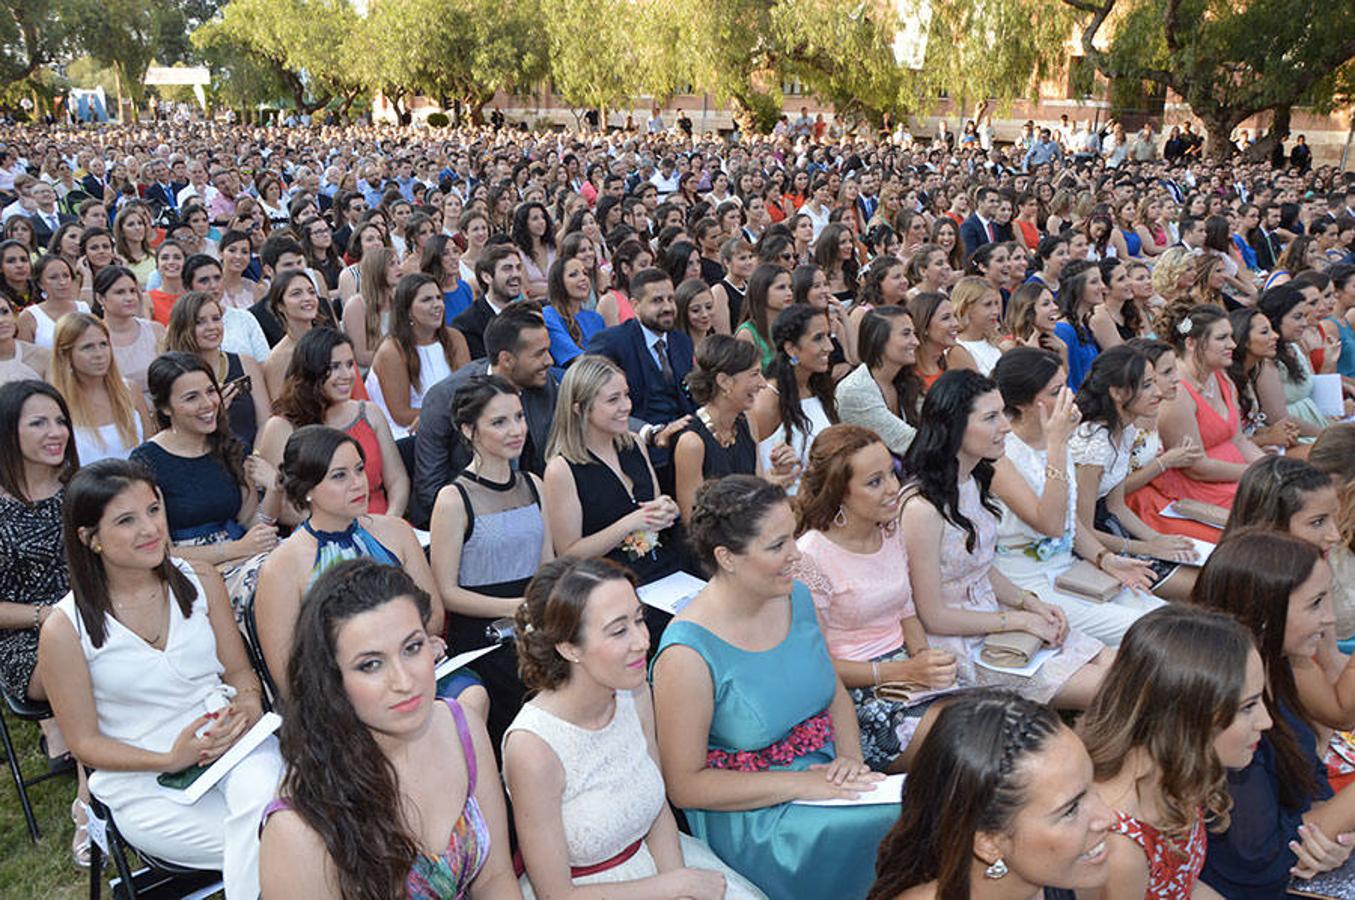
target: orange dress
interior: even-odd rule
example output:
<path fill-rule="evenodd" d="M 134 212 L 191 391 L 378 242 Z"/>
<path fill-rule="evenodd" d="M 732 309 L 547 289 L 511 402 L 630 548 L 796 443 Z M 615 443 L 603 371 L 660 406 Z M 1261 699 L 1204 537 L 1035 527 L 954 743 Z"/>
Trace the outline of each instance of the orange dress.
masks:
<path fill-rule="evenodd" d="M 1198 522 L 1161 516 L 1161 510 L 1176 499 L 1193 499 L 1230 509 L 1237 489 L 1237 482 L 1206 482 L 1190 478 L 1181 469 L 1169 468 L 1147 485 L 1126 496 L 1126 504 L 1149 526 L 1162 533 L 1185 535 L 1216 543 L 1221 535 L 1220 530 Z M 1246 461 L 1233 439 L 1240 429 L 1240 417 L 1235 390 L 1230 380 L 1222 372 L 1216 372 L 1215 377 L 1225 404 L 1227 416 L 1223 417 L 1183 379 L 1180 386 L 1188 391 L 1195 402 L 1197 425 L 1206 455 L 1211 459 L 1244 465 Z"/>

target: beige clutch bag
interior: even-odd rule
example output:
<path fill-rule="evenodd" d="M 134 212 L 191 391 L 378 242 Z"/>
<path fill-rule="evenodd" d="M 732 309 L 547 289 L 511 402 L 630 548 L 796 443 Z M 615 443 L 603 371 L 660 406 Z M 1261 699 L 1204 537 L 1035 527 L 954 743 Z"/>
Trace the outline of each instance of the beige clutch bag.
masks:
<path fill-rule="evenodd" d="M 1066 572 L 1056 578 L 1054 585 L 1055 589 L 1094 602 L 1103 603 L 1115 596 L 1123 587 L 1117 579 L 1102 571 L 1086 560 L 1079 560 Z"/>
<path fill-rule="evenodd" d="M 1181 499 L 1174 502 L 1176 511 L 1187 518 L 1221 529 L 1225 527 L 1228 511 L 1222 507 L 1193 499 Z"/>
<path fill-rule="evenodd" d="M 1008 668 L 1021 668 L 1027 665 L 1043 645 L 1043 641 L 1037 636 L 1023 631 L 1009 631 L 989 634 L 985 639 L 980 655 L 981 660 L 991 665 Z"/>

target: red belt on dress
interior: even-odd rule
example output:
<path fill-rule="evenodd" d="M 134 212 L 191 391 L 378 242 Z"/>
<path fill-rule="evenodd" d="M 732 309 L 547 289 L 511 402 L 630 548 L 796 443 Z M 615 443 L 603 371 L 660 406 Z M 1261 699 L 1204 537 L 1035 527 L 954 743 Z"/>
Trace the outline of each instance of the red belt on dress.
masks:
<path fill-rule="evenodd" d="M 570 868 L 571 878 L 578 878 L 596 874 L 615 868 L 626 862 L 638 852 L 643 842 L 642 837 L 609 859 L 590 865 Z M 525 863 L 521 855 L 521 850 L 516 850 L 513 855 L 513 864 L 516 877 L 521 877 L 525 872 Z"/>

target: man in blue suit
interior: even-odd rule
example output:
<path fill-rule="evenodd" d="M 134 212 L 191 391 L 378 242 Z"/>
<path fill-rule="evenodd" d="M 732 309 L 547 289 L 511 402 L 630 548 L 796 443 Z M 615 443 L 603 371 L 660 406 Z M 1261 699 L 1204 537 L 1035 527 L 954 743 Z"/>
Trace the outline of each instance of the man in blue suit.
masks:
<path fill-rule="evenodd" d="M 632 420 L 636 422 L 641 439 L 658 451 L 650 454 L 657 470 L 668 463 L 667 448 L 687 423 L 695 407 L 685 387 L 684 380 L 693 363 L 693 344 L 685 333 L 675 330 L 677 315 L 673 284 L 666 272 L 656 268 L 639 270 L 630 280 L 631 302 L 636 317 L 595 334 L 589 344 L 589 352 L 606 356 L 622 368 L 626 376 L 632 402 Z"/>
<path fill-rule="evenodd" d="M 961 225 L 960 232 L 966 259 L 971 255 L 976 248 L 984 244 L 998 241 L 997 224 L 994 219 L 1000 199 L 999 191 L 991 187 L 985 187 L 978 190 L 975 197 L 975 210 Z"/>

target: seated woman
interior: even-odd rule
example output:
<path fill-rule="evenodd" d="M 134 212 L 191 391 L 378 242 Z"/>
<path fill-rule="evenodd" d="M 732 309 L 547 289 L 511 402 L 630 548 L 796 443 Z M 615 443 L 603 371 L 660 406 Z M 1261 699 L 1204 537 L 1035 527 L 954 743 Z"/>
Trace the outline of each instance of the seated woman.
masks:
<path fill-rule="evenodd" d="M 232 606 L 238 611 L 253 592 L 260 565 L 277 542 L 276 520 L 282 504 L 275 469 L 256 454 L 245 456 L 221 411 L 220 389 L 211 370 L 196 356 L 172 351 L 155 359 L 147 377 L 161 430 L 133 451 L 130 458 L 146 466 L 153 473 L 163 496 L 164 510 L 176 554 L 184 559 L 214 565 L 225 580 Z"/>
<path fill-rule="evenodd" d="M 0 384 L 23 380 L 42 380 L 47 377 L 51 353 L 29 342 L 17 340 L 17 321 L 18 311 L 14 301 L 0 290 Z"/>
<path fill-rule="evenodd" d="M 1002 351 L 997 343 L 1003 308 L 1003 298 L 998 288 L 994 287 L 989 280 L 967 275 L 955 284 L 950 295 L 956 314 L 963 326 L 957 340 L 958 345 L 952 352 L 953 363 L 958 366 L 966 355 L 973 364 L 964 366 L 989 376 Z"/>
<path fill-rule="evenodd" d="M 752 410 L 756 398 L 766 386 L 761 370 L 759 354 L 753 345 L 725 335 L 715 334 L 707 337 L 697 348 L 695 365 L 686 377 L 687 388 L 698 408 L 688 425 L 677 437 L 673 454 L 676 499 L 684 520 L 689 520 L 698 488 L 707 480 L 731 474 L 761 474 L 757 444 L 750 427 L 747 414 Z"/>
<path fill-rule="evenodd" d="M 155 431 L 141 393 L 133 388 L 121 377 L 106 326 L 90 313 L 77 313 L 63 318 L 55 332 L 50 380 L 67 401 L 71 414 L 74 441 L 80 461 L 85 465 L 104 458 L 126 459 L 144 438 Z"/>
<path fill-rule="evenodd" d="M 269 397 L 280 397 L 285 376 L 295 349 L 302 336 L 318 324 L 330 324 L 328 315 L 321 315 L 321 302 L 313 282 L 304 270 L 287 270 L 276 275 L 265 299 L 266 306 L 285 328 L 285 335 L 272 349 L 262 368 Z"/>
<path fill-rule="evenodd" d="M 764 472 L 772 473 L 792 496 L 796 491 L 799 475 L 806 464 L 815 436 L 837 421 L 831 365 L 832 346 L 829 318 L 824 312 L 805 305 L 792 305 L 777 315 L 772 331 L 775 349 L 771 365 L 765 368 L 770 385 L 753 401 L 752 420 L 760 439 L 758 445 L 759 462 Z"/>
<path fill-rule="evenodd" d="M 120 373 L 134 389 L 146 395 L 146 370 L 157 354 L 166 330 L 158 323 L 142 318 L 143 299 L 134 274 L 129 269 L 115 265 L 104 267 L 94 279 L 93 292 L 97 307 L 102 309 L 102 316 Z"/>
<path fill-rule="evenodd" d="M 1231 536 L 1210 555 L 1195 585 L 1192 602 L 1236 616 L 1250 630 L 1260 649 L 1267 687 L 1262 696 L 1273 727 L 1263 735 L 1250 764 L 1228 777 L 1232 806 L 1228 828 L 1210 835 L 1202 881 L 1229 900 L 1258 900 L 1282 895 L 1293 876 L 1308 877 L 1343 866 L 1352 848 L 1336 838 L 1355 829 L 1355 787 L 1333 794 L 1318 756 L 1316 737 L 1295 681 L 1298 664 L 1312 659 L 1334 618 L 1328 598 L 1332 572 L 1315 544 L 1271 530 L 1250 530 Z M 1331 875 L 1340 894 L 1355 886 L 1355 876 L 1343 869 Z"/>
<path fill-rule="evenodd" d="M 1100 349 L 1089 325 L 1092 315 L 1103 301 L 1105 292 L 1099 267 L 1093 262 L 1086 260 L 1076 260 L 1066 264 L 1061 273 L 1058 299 L 1063 320 L 1055 326 L 1055 334 L 1065 343 L 1069 377 L 1067 386 L 1076 393 Z"/>
<path fill-rule="evenodd" d="M 919 432 L 904 460 L 907 489 L 901 521 L 909 560 L 909 576 L 916 610 L 933 646 L 951 651 L 957 658 L 960 684 L 1007 685 L 1030 697 L 1070 708 L 1085 708 L 1099 685 L 1110 657 L 1100 642 L 1069 628 L 1065 611 L 1016 586 L 995 564 L 1000 509 L 993 496 L 994 472 L 1011 428 L 1003 412 L 1004 402 L 994 381 L 967 370 L 943 374 L 924 402 Z M 1046 647 L 1058 649 L 1033 675 L 1023 676 L 978 666 L 973 660 L 987 636 L 1012 631 L 1038 636 Z"/>
<path fill-rule="evenodd" d="M 1355 423 L 1338 423 L 1329 427 L 1314 444 L 1308 458 L 1309 464 L 1325 474 L 1336 487 L 1340 501 L 1338 524 L 1341 540 L 1327 552 L 1327 558 L 1334 571 L 1332 597 L 1336 620 L 1334 631 L 1335 639 L 1344 641 L 1355 635 L 1355 548 L 1351 545 L 1355 537 L 1355 493 L 1348 487 L 1355 479 Z"/>
<path fill-rule="evenodd" d="M 363 451 L 368 489 L 368 512 L 399 517 L 404 514 L 410 494 L 410 481 L 386 418 L 366 402 L 352 398 L 355 387 L 360 381 L 350 338 L 333 328 L 321 327 L 308 332 L 300 339 L 289 363 L 286 377 L 275 405 L 276 414 L 267 419 L 257 443 L 257 453 L 273 467 L 280 467 L 287 441 L 295 429 L 321 423 L 353 436 Z M 302 514 L 284 503 L 279 517 L 287 524 L 299 522 Z"/>
<path fill-rule="evenodd" d="M 835 401 L 841 422 L 862 426 L 877 434 L 893 455 L 900 457 L 905 454 L 916 432 L 916 424 L 921 402 L 922 385 L 912 372 L 919 343 L 911 317 L 904 307 L 884 307 L 867 312 L 860 320 L 858 342 L 862 363 L 836 384 Z"/>
<path fill-rule="evenodd" d="M 955 681 L 956 661 L 950 651 L 930 649 L 912 602 L 910 586 L 906 579 L 880 579 L 880 572 L 906 572 L 908 567 L 903 535 L 898 528 L 900 490 L 890 453 L 873 433 L 854 425 L 836 425 L 825 430 L 815 442 L 796 503 L 798 547 L 803 556 L 792 571 L 811 593 L 834 665 L 855 706 L 865 763 L 875 770 L 894 771 L 905 769 L 910 744 L 930 703 L 909 703 L 880 691 L 883 684 L 905 684 L 932 691 L 947 688 Z"/>
<path fill-rule="evenodd" d="M 436 606 L 408 574 L 367 558 L 338 563 L 315 583 L 301 609 L 291 661 L 287 670 L 289 705 L 280 736 L 288 772 L 261 828 L 260 868 L 263 900 L 306 896 L 409 897 L 451 900 L 467 896 L 512 900 L 520 896 L 510 858 L 506 812 L 489 739 L 477 717 L 465 715 L 458 702 L 435 697 L 435 641 L 429 624 Z M 330 762 L 336 753 L 342 753 L 346 777 L 335 780 Z"/>
<path fill-rule="evenodd" d="M 213 569 L 171 557 L 165 512 L 154 479 L 144 467 L 122 460 L 104 460 L 80 469 L 67 485 L 63 517 L 72 588 L 42 627 L 37 671 L 73 756 L 92 769 L 88 788 L 115 816 L 120 833 L 134 846 L 172 863 L 222 872 L 227 898 L 245 900 L 259 895 L 257 823 L 282 774 L 276 739 L 268 737 L 194 804 L 186 805 L 158 781 L 161 775 L 211 763 L 228 750 L 261 716 L 261 687 L 252 671 L 221 580 Z"/>
<path fill-rule="evenodd" d="M 35 297 L 43 298 L 22 309 L 16 325 L 18 339 L 48 350 L 53 349 L 57 323 L 63 316 L 73 313 L 89 313 L 92 309 L 85 301 L 77 299 L 79 287 L 75 279 L 73 266 L 64 257 L 45 255 L 33 266 L 32 282 L 35 288 Z"/>
<path fill-rule="evenodd" d="M 260 367 L 251 357 L 227 351 L 222 348 L 224 329 L 222 306 L 209 293 L 193 291 L 180 297 L 170 314 L 163 350 L 196 354 L 217 375 L 227 407 L 227 415 L 232 433 L 243 444 L 246 453 L 252 452 L 259 427 L 267 420 L 272 405 Z"/>
<path fill-rule="evenodd" d="M 179 241 L 167 239 L 156 248 L 156 278 L 158 282 L 155 287 L 147 291 L 147 296 L 152 305 L 152 320 L 163 327 L 167 327 L 173 305 L 186 289 L 183 280 L 183 267 L 188 255 Z"/>
<path fill-rule="evenodd" d="M 1300 443 L 1311 443 L 1330 422 L 1318 408 L 1312 396 L 1314 386 L 1313 369 L 1301 341 L 1310 319 L 1310 307 L 1302 291 L 1291 285 L 1282 285 L 1265 291 L 1257 302 L 1257 309 L 1265 315 L 1278 339 L 1274 365 L 1262 368 L 1256 383 L 1258 399 L 1269 420 L 1278 421 L 1283 414 L 1298 427 Z"/>
<path fill-rule="evenodd" d="M 578 356 L 582 355 L 593 335 L 607 327 L 601 315 L 584 307 L 593 288 L 585 262 L 574 256 L 558 256 L 551 265 L 547 278 L 547 302 L 542 311 L 551 340 L 551 355 L 558 373 Z"/>
<path fill-rule="evenodd" d="M 1104 351 L 1140 336 L 1145 327 L 1135 298 L 1134 285 L 1129 276 L 1129 266 L 1121 259 L 1113 257 L 1099 261 L 1099 266 L 1103 289 L 1103 300 L 1092 312 L 1086 324 L 1098 347 Z"/>
<path fill-rule="evenodd" d="M 568 896 L 570 889 L 605 883 L 644 896 L 763 898 L 764 894 L 720 861 L 704 842 L 679 832 L 667 800 L 658 764 L 653 703 L 644 673 L 649 637 L 630 573 L 610 561 L 561 559 L 545 565 L 530 583 L 517 613 L 516 645 L 525 683 L 535 694 L 514 719 L 504 742 L 504 772 L 527 871 L 521 882 L 525 897 Z"/>
<path fill-rule="evenodd" d="M 1177 604 L 1148 614 L 1129 628 L 1104 685 L 1077 727 L 1093 763 L 1097 794 L 1114 810 L 1115 821 L 1106 842 L 1110 879 L 1103 889 L 1078 891 L 1079 898 L 1110 900 L 1164 897 L 1221 900 L 1219 893 L 1198 881 L 1207 850 L 1206 831 L 1229 828 L 1228 774 L 1248 767 L 1258 742 L 1272 724 L 1264 703 L 1265 670 L 1250 631 L 1230 616 Z"/>
<path fill-rule="evenodd" d="M 1274 370 L 1280 342 L 1266 315 L 1256 308 L 1242 308 L 1228 313 L 1234 339 L 1233 361 L 1227 371 L 1237 390 L 1240 418 L 1244 434 L 1260 447 L 1277 447 L 1302 453 L 1308 448 L 1299 449 L 1299 426 L 1289 415 L 1286 408 L 1283 380 Z M 1270 408 L 1264 408 L 1261 398 L 1261 383 L 1264 374 L 1267 385 L 1266 398 Z"/>
<path fill-rule="evenodd" d="M 1160 602 L 1137 593 L 1153 587 L 1158 577 L 1147 563 L 1113 552 L 1102 535 L 1081 523 L 1078 513 L 1079 498 L 1068 451 L 1069 439 L 1081 420 L 1078 408 L 1064 381 L 1064 371 L 1053 352 L 1019 347 L 1005 354 L 993 372 L 1011 425 L 1003 456 L 995 464 L 991 492 L 1003 505 L 997 532 L 996 568 L 1015 586 L 1061 608 L 1071 628 L 1116 647 L 1130 624 Z M 1078 556 L 1133 590 L 1123 590 L 1105 602 L 1095 602 L 1051 587 L 1050 580 L 1072 569 Z M 1150 387 L 1148 397 L 1156 398 Z"/>
<path fill-rule="evenodd" d="M 1051 351 L 1059 354 L 1062 364 L 1067 368 L 1068 346 L 1056 333 L 1060 312 L 1054 295 L 1043 282 L 1028 281 L 1014 291 L 1009 301 L 1004 322 L 1004 329 L 1008 335 L 998 344 L 1003 353 L 1017 346 L 1028 346 Z"/>
<path fill-rule="evenodd" d="M 378 247 L 365 253 L 359 267 L 361 292 L 348 298 L 343 307 L 342 330 L 349 336 L 360 371 L 365 374 L 370 368 L 377 349 L 390 331 L 394 290 L 402 274 L 398 255 L 392 248 Z"/>
<path fill-rule="evenodd" d="M 629 429 L 630 402 L 625 373 L 605 357 L 587 354 L 574 362 L 562 380 L 546 453 L 548 459 L 544 479 L 547 523 L 556 555 L 579 557 L 604 556 L 630 568 L 642 586 L 678 570 L 681 553 L 675 533 L 668 530 L 679 518 L 678 504 L 662 493 L 645 445 Z M 661 633 L 668 616 L 646 606 L 651 632 Z M 666 441 L 666 431 L 659 431 L 656 441 Z"/>
<path fill-rule="evenodd" d="M 942 374 L 951 368 L 977 371 L 973 358 L 966 351 L 963 355 L 952 353 L 958 346 L 960 323 L 948 296 L 938 293 L 919 293 L 909 300 L 907 308 L 913 320 L 920 343 L 916 353 L 914 373 L 920 380 L 925 394 Z"/>
<path fill-rule="evenodd" d="M 987 896 L 983 887 L 994 883 L 1004 897 L 1057 900 L 1108 884 L 1106 840 L 1116 818 L 1094 789 L 1092 763 L 1082 743 L 1052 710 L 1008 691 L 987 691 L 944 707 L 918 751 L 915 767 L 928 775 L 909 781 L 897 821 L 880 846 L 875 879 L 866 900 L 925 900 Z M 1037 845 L 1040 852 L 1021 852 Z"/>
<path fill-rule="evenodd" d="M 470 361 L 466 343 L 459 331 L 445 324 L 442 294 L 437 284 L 430 276 L 417 273 L 403 276 L 396 288 L 391 311 L 391 328 L 375 354 L 366 382 L 368 393 L 374 403 L 385 411 L 391 423 L 392 434 L 397 438 L 415 433 L 423 397 L 429 388 Z"/>
<path fill-rule="evenodd" d="M 1173 346 L 1184 392 L 1162 403 L 1158 418 L 1162 443 L 1167 449 L 1185 446 L 1203 448 L 1203 456 L 1180 468 L 1166 467 L 1145 487 L 1128 495 L 1127 504 L 1144 523 L 1163 534 L 1183 534 L 1216 543 L 1220 530 L 1207 524 L 1163 515 L 1163 509 L 1174 500 L 1191 499 L 1226 509 L 1231 507 L 1238 480 L 1248 464 L 1264 454 L 1241 430 L 1236 391 L 1225 371 L 1231 363 L 1234 345 L 1230 323 L 1222 309 L 1206 305 L 1189 307 L 1177 304 L 1166 307 L 1159 317 L 1156 330 Z"/>
<path fill-rule="evenodd" d="M 368 512 L 368 488 L 361 445 L 349 434 L 323 425 L 307 425 L 292 433 L 287 442 L 280 471 L 281 487 L 292 507 L 307 513 L 297 529 L 270 554 L 259 572 L 254 608 L 263 658 L 274 685 L 285 695 L 288 688 L 285 675 L 294 643 L 295 626 L 306 592 L 325 571 L 346 559 L 367 558 L 405 569 L 421 589 L 437 597 L 435 584 L 421 545 L 410 526 L 401 519 Z M 440 603 L 430 614 L 434 634 L 442 634 L 443 611 Z"/>
<path fill-rule="evenodd" d="M 443 293 L 444 303 L 444 319 L 448 324 L 473 304 L 474 296 L 470 281 L 462 279 L 462 255 L 466 245 L 465 236 L 458 234 L 440 234 L 432 237 L 425 243 L 419 259 L 419 271 L 435 279 Z"/>
<path fill-rule="evenodd" d="M 893 817 L 892 804 L 832 807 L 798 805 L 795 800 L 850 798 L 875 788 L 879 777 L 863 763 L 855 712 L 822 637 L 808 590 L 788 573 L 800 555 L 794 541 L 795 518 L 783 489 L 752 476 L 732 475 L 701 488 L 689 528 L 693 548 L 712 579 L 669 624 L 653 666 L 660 757 L 670 800 L 683 809 L 693 833 L 771 897 L 860 896 L 870 880 L 873 850 Z"/>
<path fill-rule="evenodd" d="M 1154 593 L 1167 599 L 1186 600 L 1194 581 L 1195 569 L 1176 564 L 1199 559 L 1192 542 L 1186 536 L 1161 534 L 1140 520 L 1125 503 L 1125 484 L 1137 435 L 1136 420 L 1155 420 L 1163 396 L 1153 364 L 1138 347 L 1124 343 L 1099 355 L 1076 398 L 1082 420 L 1069 439 L 1069 454 L 1077 476 L 1073 486 L 1079 528 L 1093 534 L 1102 546 L 1149 561 Z"/>
<path fill-rule="evenodd" d="M 229 306 L 223 300 L 222 266 L 219 260 L 202 254 L 192 256 L 185 262 L 183 279 L 187 290 L 209 293 L 222 310 L 223 335 L 221 341 L 222 349 L 252 359 L 261 366 L 268 359 L 271 349 L 258 319 L 247 310 Z"/>
<path fill-rule="evenodd" d="M 736 338 L 750 342 L 759 350 L 764 374 L 768 371 L 775 354 L 775 346 L 770 328 L 781 311 L 789 307 L 793 300 L 791 272 L 775 264 L 764 264 L 755 269 L 749 280 L 744 305 L 742 319 L 736 326 L 734 334 Z"/>
<path fill-rule="evenodd" d="M 527 438 L 527 425 L 518 389 L 498 375 L 473 375 L 456 391 L 452 403 L 452 422 L 473 454 L 470 462 L 454 481 L 439 490 L 430 521 L 433 577 L 450 617 L 447 633 L 453 653 L 477 649 L 487 644 L 486 630 L 496 619 L 514 616 L 521 604 L 528 580 L 541 564 L 553 558 L 554 552 L 541 497 L 543 486 L 534 474 L 515 468 Z M 511 649 L 506 647 L 471 663 L 489 693 L 489 732 L 496 748 L 524 699 L 524 689 L 518 675 L 519 663 Z"/>

